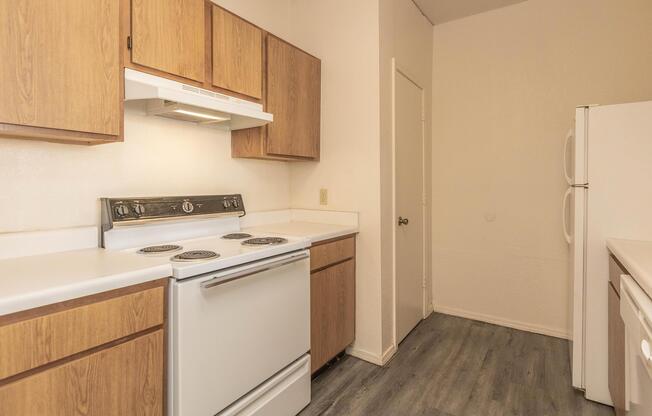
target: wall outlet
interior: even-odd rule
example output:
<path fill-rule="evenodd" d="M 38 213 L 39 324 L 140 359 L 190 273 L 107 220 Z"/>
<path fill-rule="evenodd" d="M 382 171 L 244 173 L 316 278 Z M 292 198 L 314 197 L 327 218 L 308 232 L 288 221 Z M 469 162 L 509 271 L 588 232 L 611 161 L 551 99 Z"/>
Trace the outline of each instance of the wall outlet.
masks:
<path fill-rule="evenodd" d="M 320 205 L 327 205 L 328 203 L 328 190 L 324 188 L 323 188 L 321 189 L 320 190 L 319 198 L 320 202 Z"/>

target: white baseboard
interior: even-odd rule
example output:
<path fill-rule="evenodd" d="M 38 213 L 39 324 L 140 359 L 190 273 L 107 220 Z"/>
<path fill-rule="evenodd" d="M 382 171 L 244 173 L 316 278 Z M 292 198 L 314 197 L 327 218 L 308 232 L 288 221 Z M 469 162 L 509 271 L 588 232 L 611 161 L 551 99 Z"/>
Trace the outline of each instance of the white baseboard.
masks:
<path fill-rule="evenodd" d="M 388 363 L 397 351 L 396 345 L 390 345 L 383 353 L 382 355 L 375 354 L 364 350 L 353 347 L 349 347 L 346 351 L 346 353 L 352 356 L 379 366 L 383 366 Z"/>
<path fill-rule="evenodd" d="M 385 351 L 382 356 L 382 365 L 383 365 L 387 364 L 396 353 L 397 351 L 397 346 L 393 344 L 392 343 Z"/>
<path fill-rule="evenodd" d="M 383 357 L 377 354 L 353 347 L 350 347 L 346 350 L 347 354 L 379 366 L 383 366 Z"/>
<path fill-rule="evenodd" d="M 424 319 L 431 315 L 434 311 L 434 307 L 432 303 L 430 303 L 426 305 L 426 313 Z"/>
<path fill-rule="evenodd" d="M 497 325 L 520 330 L 554 337 L 564 339 L 570 339 L 571 337 L 568 332 L 556 329 L 526 323 L 497 317 L 480 313 L 442 306 L 434 306 L 434 311 L 445 314 L 484 322 Z"/>

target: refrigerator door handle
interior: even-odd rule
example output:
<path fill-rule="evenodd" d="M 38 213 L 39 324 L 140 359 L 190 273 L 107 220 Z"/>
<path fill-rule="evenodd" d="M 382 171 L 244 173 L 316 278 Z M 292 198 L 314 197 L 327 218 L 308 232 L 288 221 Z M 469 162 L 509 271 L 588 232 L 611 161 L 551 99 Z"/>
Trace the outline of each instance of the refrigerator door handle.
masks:
<path fill-rule="evenodd" d="M 566 136 L 563 151 L 563 165 L 564 175 L 568 184 L 573 186 L 573 178 L 569 175 L 568 170 L 568 166 L 567 162 L 568 158 L 568 146 L 571 142 L 574 137 L 574 132 L 572 128 L 570 128 Z"/>
<path fill-rule="evenodd" d="M 573 188 L 569 187 L 564 195 L 562 204 L 562 208 L 563 230 L 564 236 L 568 244 L 572 244 L 572 236 L 568 230 L 568 218 L 567 211 L 566 207 L 572 193 Z"/>

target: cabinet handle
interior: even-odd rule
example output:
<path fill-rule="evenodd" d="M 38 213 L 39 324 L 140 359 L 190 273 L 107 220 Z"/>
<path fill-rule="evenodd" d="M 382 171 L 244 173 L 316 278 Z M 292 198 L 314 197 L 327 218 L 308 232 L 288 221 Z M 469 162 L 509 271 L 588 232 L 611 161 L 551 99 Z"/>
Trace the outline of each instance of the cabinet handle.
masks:
<path fill-rule="evenodd" d="M 407 218 L 399 217 L 398 221 L 398 225 L 400 226 L 404 225 L 408 225 L 409 221 L 409 219 Z"/>

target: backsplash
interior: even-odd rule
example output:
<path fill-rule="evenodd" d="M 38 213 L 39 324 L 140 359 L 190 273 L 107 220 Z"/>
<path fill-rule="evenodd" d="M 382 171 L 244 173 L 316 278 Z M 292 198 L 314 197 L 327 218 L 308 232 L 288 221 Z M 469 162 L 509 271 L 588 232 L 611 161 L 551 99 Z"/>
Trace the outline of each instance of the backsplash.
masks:
<path fill-rule="evenodd" d="M 142 105 L 128 102 L 125 107 L 125 142 L 98 146 L 75 146 L 7 139 L 0 140 L 0 181 L 2 188 L 0 195 L 0 233 L 51 229 L 99 224 L 99 197 L 108 197 L 243 193 L 248 210 L 253 211 L 288 208 L 290 203 L 289 188 L 289 167 L 286 163 L 251 160 L 230 159 L 230 132 L 155 117 L 145 116 Z"/>

